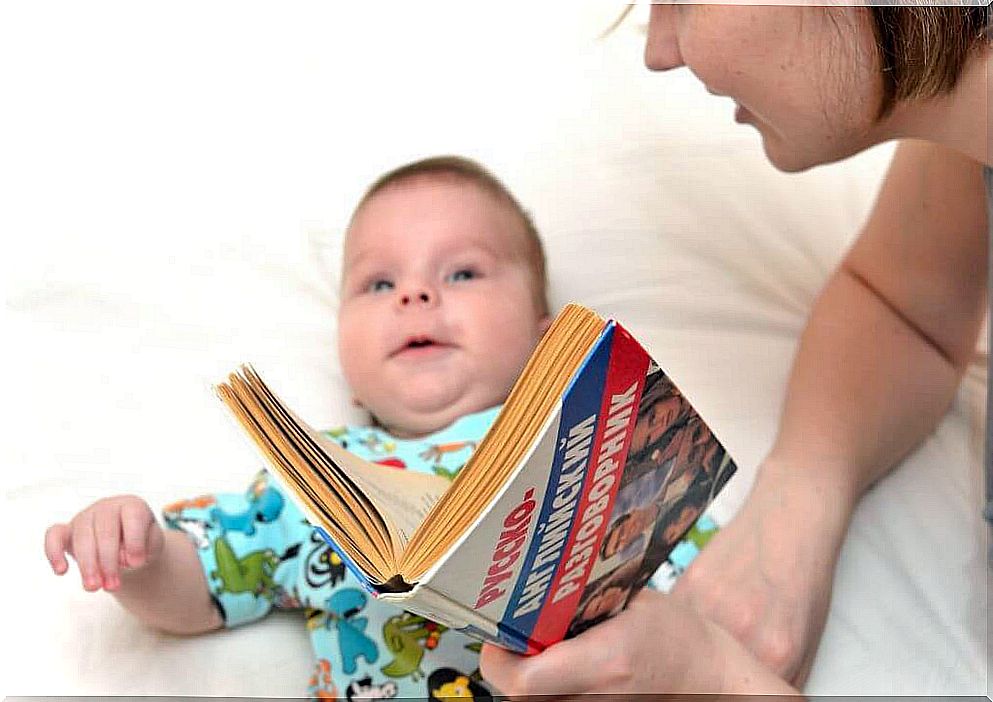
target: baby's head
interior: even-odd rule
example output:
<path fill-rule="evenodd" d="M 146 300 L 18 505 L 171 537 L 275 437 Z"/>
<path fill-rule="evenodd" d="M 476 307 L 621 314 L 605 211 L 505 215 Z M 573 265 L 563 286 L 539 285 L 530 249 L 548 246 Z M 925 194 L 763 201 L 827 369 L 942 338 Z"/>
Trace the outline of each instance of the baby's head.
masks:
<path fill-rule="evenodd" d="M 370 187 L 355 209 L 345 238 L 338 328 L 339 353 L 345 377 L 355 398 L 386 430 L 400 437 L 421 436 L 444 428 L 458 418 L 502 403 L 549 322 L 543 249 L 531 220 L 507 189 L 481 166 L 459 157 L 437 157 L 409 164 L 384 175 Z"/>

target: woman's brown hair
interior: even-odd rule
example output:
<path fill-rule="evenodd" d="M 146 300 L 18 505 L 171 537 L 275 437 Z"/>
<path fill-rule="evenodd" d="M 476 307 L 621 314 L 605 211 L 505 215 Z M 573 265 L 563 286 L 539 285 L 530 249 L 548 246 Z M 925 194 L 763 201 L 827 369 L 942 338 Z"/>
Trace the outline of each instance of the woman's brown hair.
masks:
<path fill-rule="evenodd" d="M 883 85 L 883 96 L 879 112 L 880 117 L 884 116 L 901 100 L 937 97 L 954 89 L 969 59 L 978 47 L 990 44 L 990 6 L 934 6 L 914 5 L 890 6 L 870 6 L 880 60 Z"/>

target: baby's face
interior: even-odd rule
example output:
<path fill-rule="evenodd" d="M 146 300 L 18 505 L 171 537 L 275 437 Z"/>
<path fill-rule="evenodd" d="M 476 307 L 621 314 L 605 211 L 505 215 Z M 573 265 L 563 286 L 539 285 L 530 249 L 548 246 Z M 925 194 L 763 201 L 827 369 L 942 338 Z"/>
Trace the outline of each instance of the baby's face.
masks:
<path fill-rule="evenodd" d="M 339 352 L 344 373 L 356 400 L 396 436 L 418 436 L 442 429 L 459 417 L 502 403 L 548 323 L 534 301 L 532 273 L 524 257 L 524 236 L 521 223 L 508 207 L 475 185 L 462 181 L 420 176 L 388 186 L 365 203 L 354 218 L 345 243 L 339 327 Z"/>

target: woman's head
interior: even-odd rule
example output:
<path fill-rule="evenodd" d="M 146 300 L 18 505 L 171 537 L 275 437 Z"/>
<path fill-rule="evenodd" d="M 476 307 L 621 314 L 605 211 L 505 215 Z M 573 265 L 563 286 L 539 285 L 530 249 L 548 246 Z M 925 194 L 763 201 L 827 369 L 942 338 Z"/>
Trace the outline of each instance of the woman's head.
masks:
<path fill-rule="evenodd" d="M 969 59 L 987 42 L 988 7 L 882 7 L 734 6 L 667 4 L 653 6 L 644 61 L 654 71 L 686 65 L 703 81 L 711 92 L 732 97 L 738 104 L 737 120 L 753 124 L 760 132 L 769 161 L 784 171 L 797 171 L 844 158 L 875 144 L 900 135 L 908 120 L 908 105 L 952 92 Z"/>

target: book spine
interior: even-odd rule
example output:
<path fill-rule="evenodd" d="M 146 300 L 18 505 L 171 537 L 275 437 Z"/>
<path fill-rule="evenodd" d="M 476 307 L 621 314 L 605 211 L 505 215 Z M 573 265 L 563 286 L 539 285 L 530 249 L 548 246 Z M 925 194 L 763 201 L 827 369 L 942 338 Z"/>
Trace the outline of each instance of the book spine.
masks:
<path fill-rule="evenodd" d="M 528 543 L 514 587 L 506 602 L 499 626 L 508 646 L 525 653 L 538 652 L 566 635 L 598 553 L 598 545 L 604 533 L 637 414 L 638 401 L 649 362 L 647 354 L 625 332 L 620 334 L 611 322 L 563 398 L 553 461 L 540 499 L 534 536 Z"/>
<path fill-rule="evenodd" d="M 381 595 L 378 590 L 374 588 L 366 575 L 354 562 L 343 549 L 338 546 L 330 536 L 322 527 L 318 526 L 312 518 L 308 518 L 308 520 L 318 534 L 340 558 L 348 570 L 354 575 L 361 586 L 376 599 Z"/>
<path fill-rule="evenodd" d="M 638 412 L 639 403 L 650 358 L 630 335 L 613 322 L 611 340 L 602 386 L 589 397 L 571 392 L 566 396 L 564 412 L 569 412 L 573 403 L 581 407 L 591 402 L 597 404 L 598 418 L 580 498 L 575 510 L 571 529 L 564 546 L 544 604 L 528 636 L 539 645 L 548 645 L 566 637 L 594 568 L 613 508 Z"/>

